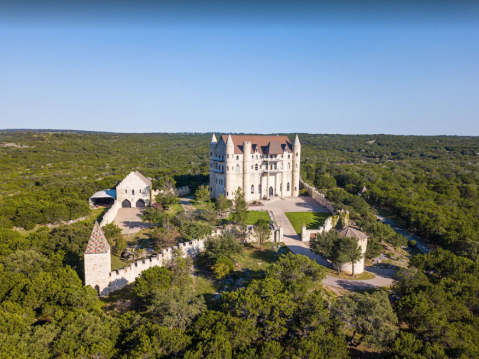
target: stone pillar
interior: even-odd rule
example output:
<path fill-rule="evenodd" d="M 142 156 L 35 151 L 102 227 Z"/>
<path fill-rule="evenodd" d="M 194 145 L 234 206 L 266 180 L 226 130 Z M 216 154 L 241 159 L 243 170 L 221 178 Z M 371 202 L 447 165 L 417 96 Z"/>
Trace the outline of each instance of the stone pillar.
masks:
<path fill-rule="evenodd" d="M 245 199 L 248 203 L 253 200 L 251 192 L 251 184 L 252 186 L 251 180 L 252 168 L 251 170 L 252 162 L 252 143 L 246 140 L 243 144 L 243 191 L 245 195 Z"/>
<path fill-rule="evenodd" d="M 301 146 L 297 134 L 293 145 L 293 156 L 292 167 L 293 165 L 292 172 L 292 186 L 291 190 L 292 196 L 296 196 L 296 198 L 299 194 L 299 188 L 300 170 Z"/>
<path fill-rule="evenodd" d="M 228 199 L 234 199 L 234 191 L 238 188 L 235 188 L 235 176 L 236 172 L 235 171 L 234 150 L 234 146 L 233 141 L 229 134 L 226 144 L 226 161 L 225 159 L 226 164 L 225 187 L 225 192 L 226 190 L 225 197 Z"/>

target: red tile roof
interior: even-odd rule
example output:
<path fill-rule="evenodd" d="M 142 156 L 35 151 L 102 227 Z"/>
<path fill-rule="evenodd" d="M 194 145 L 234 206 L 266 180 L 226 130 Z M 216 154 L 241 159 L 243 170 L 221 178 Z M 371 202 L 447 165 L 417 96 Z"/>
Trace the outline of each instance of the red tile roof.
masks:
<path fill-rule="evenodd" d="M 84 254 L 94 254 L 107 253 L 110 249 L 108 242 L 105 237 L 101 228 L 96 220 L 86 249 Z"/>
<path fill-rule="evenodd" d="M 292 144 L 287 136 L 272 136 L 250 135 L 231 135 L 234 145 L 234 154 L 243 154 L 243 142 L 248 141 L 252 143 L 252 154 L 255 153 L 255 149 L 258 148 L 258 153 L 263 154 L 281 154 L 285 152 L 285 148 L 287 153 L 292 153 Z M 229 135 L 222 135 L 221 139 L 225 144 Z"/>

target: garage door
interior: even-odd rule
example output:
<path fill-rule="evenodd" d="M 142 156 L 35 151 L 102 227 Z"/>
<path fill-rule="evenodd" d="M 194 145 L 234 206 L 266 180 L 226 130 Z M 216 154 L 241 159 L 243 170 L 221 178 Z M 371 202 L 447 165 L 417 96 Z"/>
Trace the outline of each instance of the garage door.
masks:
<path fill-rule="evenodd" d="M 140 199 L 136 202 L 136 207 L 139 208 L 143 208 L 145 207 L 145 203 L 144 200 Z"/>
<path fill-rule="evenodd" d="M 131 208 L 131 204 L 130 201 L 125 199 L 122 203 L 122 208 Z"/>

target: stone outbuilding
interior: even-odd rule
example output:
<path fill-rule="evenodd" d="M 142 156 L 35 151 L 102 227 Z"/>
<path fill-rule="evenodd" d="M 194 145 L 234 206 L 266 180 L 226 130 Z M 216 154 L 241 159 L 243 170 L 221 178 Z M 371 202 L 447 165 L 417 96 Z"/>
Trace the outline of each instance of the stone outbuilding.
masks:
<path fill-rule="evenodd" d="M 95 223 L 88 242 L 87 247 L 84 253 L 84 266 L 85 286 L 91 285 L 90 286 L 96 289 L 96 290 L 100 296 L 108 295 L 109 291 L 109 280 L 111 268 L 111 253 L 109 244 L 97 220 Z"/>
<path fill-rule="evenodd" d="M 346 228 L 340 231 L 339 234 L 340 237 L 347 237 L 356 239 L 361 249 L 363 255 L 361 259 L 354 263 L 354 273 L 359 274 L 364 272 L 365 255 L 367 248 L 367 239 L 368 239 L 366 234 L 354 228 L 350 227 L 346 227 Z M 346 263 L 341 266 L 341 271 L 347 273 L 352 273 L 352 262 Z M 333 269 L 337 267 L 333 265 Z"/>
<path fill-rule="evenodd" d="M 147 178 L 139 172 L 135 171 L 126 176 L 118 185 L 116 188 L 116 192 L 117 200 L 122 208 L 143 208 L 150 204 L 151 196 L 151 188 L 152 184 L 151 180 Z"/>

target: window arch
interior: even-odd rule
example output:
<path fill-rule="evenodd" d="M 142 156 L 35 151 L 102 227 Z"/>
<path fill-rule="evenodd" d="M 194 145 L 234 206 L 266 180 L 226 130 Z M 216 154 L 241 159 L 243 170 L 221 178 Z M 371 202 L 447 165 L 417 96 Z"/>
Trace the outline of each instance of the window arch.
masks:
<path fill-rule="evenodd" d="M 296 153 L 296 157 L 298 157 L 299 156 L 297 151 Z"/>
<path fill-rule="evenodd" d="M 258 164 L 255 164 L 255 170 L 258 170 Z"/>
<path fill-rule="evenodd" d="M 239 165 L 236 165 L 236 172 L 239 172 Z"/>
<path fill-rule="evenodd" d="M 126 195 L 128 192 L 128 190 L 126 188 L 125 191 Z"/>
<path fill-rule="evenodd" d="M 237 154 L 236 159 L 237 160 L 239 160 L 239 156 Z"/>
<path fill-rule="evenodd" d="M 132 191 L 132 195 L 135 195 L 135 192 L 133 188 Z"/>
<path fill-rule="evenodd" d="M 229 158 L 229 154 L 227 154 L 227 158 Z"/>
<path fill-rule="evenodd" d="M 251 193 L 254 193 L 254 185 L 252 185 L 251 188 Z"/>
<path fill-rule="evenodd" d="M 290 191 L 290 184 L 288 181 L 287 186 L 287 191 Z"/>
<path fill-rule="evenodd" d="M 290 154 L 288 154 L 288 159 L 290 159 Z"/>

